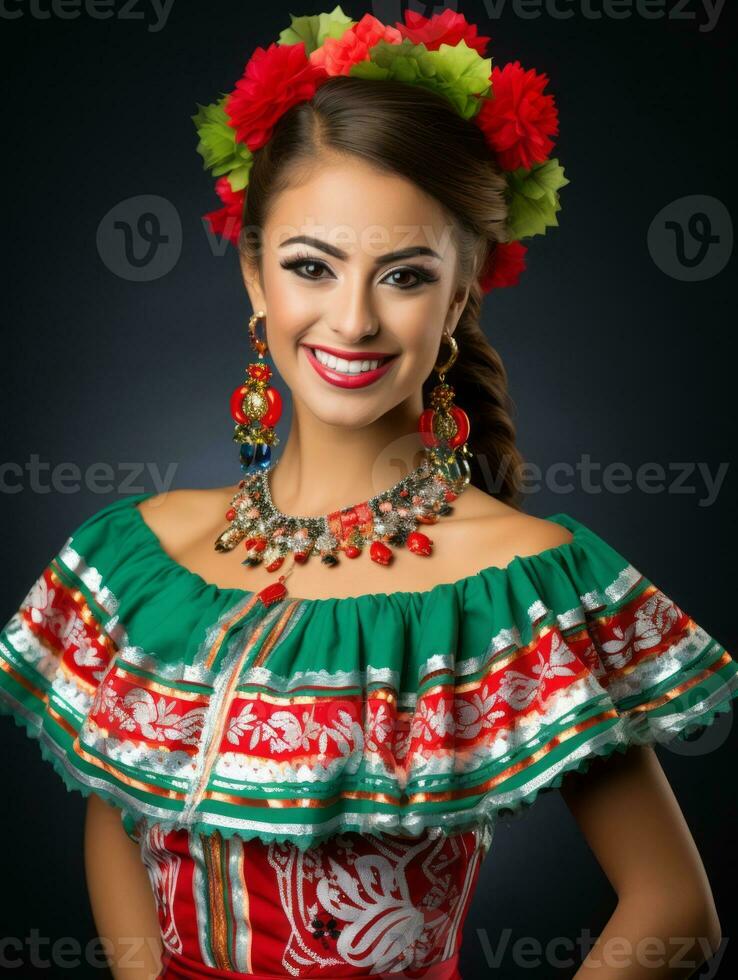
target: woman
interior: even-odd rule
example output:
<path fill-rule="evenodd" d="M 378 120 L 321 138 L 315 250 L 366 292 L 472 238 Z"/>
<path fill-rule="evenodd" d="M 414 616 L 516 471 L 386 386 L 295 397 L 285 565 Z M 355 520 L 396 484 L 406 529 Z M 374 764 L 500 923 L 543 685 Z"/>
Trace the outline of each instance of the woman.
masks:
<path fill-rule="evenodd" d="M 547 156 L 557 120 L 537 75 L 491 74 L 485 42 L 460 14 L 407 15 L 403 24 L 383 25 L 368 15 L 355 25 L 337 8 L 329 15 L 296 19 L 269 51 L 257 51 L 231 96 L 194 117 L 225 206 L 209 223 L 239 245 L 256 359 L 230 400 L 245 478 L 237 485 L 121 499 L 94 514 L 72 534 L 3 631 L 0 704 L 26 726 L 69 785 L 89 795 L 85 862 L 96 921 L 117 977 L 419 976 L 456 980 L 463 923 L 498 820 L 558 786 L 619 897 L 613 917 L 575 976 L 681 976 L 670 937 L 687 937 L 692 971 L 720 945 L 720 924 L 702 862 L 652 747 L 705 726 L 736 697 L 738 666 L 718 643 L 599 536 L 566 513 L 539 519 L 521 512 L 517 453 L 504 368 L 478 326 L 482 291 L 517 281 L 523 249 L 518 238 L 554 221 L 563 174 Z M 293 399 L 293 421 L 277 463 L 271 462 L 281 404 L 276 374 Z M 546 167 L 549 198 L 531 223 L 525 177 Z M 664 941 L 661 965 L 636 955 L 645 936 Z M 630 949 L 629 965 L 608 966 L 608 942 Z"/>

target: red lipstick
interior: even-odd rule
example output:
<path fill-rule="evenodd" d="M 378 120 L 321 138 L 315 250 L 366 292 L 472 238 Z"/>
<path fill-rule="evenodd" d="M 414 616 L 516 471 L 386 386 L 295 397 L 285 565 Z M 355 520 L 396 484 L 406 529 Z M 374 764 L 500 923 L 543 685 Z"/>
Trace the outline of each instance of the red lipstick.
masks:
<path fill-rule="evenodd" d="M 390 368 L 396 356 L 379 352 L 343 352 L 336 349 L 313 345 L 321 350 L 346 360 L 378 360 L 382 358 L 389 358 L 384 363 L 379 365 L 376 369 L 356 374 L 348 374 L 336 371 L 319 362 L 315 356 L 311 347 L 303 344 L 303 348 L 309 361 L 318 375 L 327 382 L 335 386 L 345 388 L 358 388 L 367 386 L 379 380 Z"/>

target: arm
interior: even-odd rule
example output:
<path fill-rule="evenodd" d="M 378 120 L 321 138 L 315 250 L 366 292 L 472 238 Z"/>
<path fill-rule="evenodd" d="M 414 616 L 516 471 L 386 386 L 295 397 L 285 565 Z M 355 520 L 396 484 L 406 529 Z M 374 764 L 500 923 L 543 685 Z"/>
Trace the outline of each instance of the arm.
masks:
<path fill-rule="evenodd" d="M 139 848 L 125 833 L 118 810 L 94 794 L 87 801 L 84 842 L 86 878 L 95 923 L 104 946 L 115 980 L 155 980 L 161 969 L 162 942 L 156 906 L 146 867 L 142 861 Z"/>
<path fill-rule="evenodd" d="M 694 840 L 655 753 L 651 746 L 631 746 L 626 754 L 595 759 L 586 773 L 570 773 L 559 790 L 618 896 L 616 909 L 574 977 L 580 980 L 596 976 L 602 980 L 659 980 L 690 976 L 717 951 L 721 942 L 721 928 L 708 879 Z"/>

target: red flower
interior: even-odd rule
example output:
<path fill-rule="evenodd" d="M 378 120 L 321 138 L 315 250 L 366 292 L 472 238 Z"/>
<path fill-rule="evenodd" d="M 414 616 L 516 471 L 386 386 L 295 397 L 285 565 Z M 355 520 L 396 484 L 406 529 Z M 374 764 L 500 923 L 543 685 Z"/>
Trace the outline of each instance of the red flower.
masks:
<path fill-rule="evenodd" d="M 492 97 L 485 99 L 474 120 L 480 126 L 502 169 L 512 171 L 521 167 L 530 169 L 534 163 L 544 162 L 549 156 L 553 143 L 549 136 L 558 134 L 558 113 L 552 95 L 543 95 L 542 91 L 548 83 L 547 74 L 538 74 L 532 69 L 525 71 L 516 60 L 505 65 L 503 69 L 494 68 L 491 75 Z"/>
<path fill-rule="evenodd" d="M 384 25 L 371 14 L 365 14 L 359 22 L 344 32 L 339 39 L 327 37 L 322 46 L 313 51 L 309 58 L 312 63 L 322 67 L 330 76 L 341 75 L 348 75 L 352 66 L 369 58 L 369 49 L 383 39 L 391 43 L 400 43 L 403 37 L 396 28 Z"/>
<path fill-rule="evenodd" d="M 237 141 L 245 143 L 252 152 L 267 142 L 278 119 L 295 104 L 311 99 L 318 87 L 328 77 L 323 69 L 312 64 L 306 56 L 304 41 L 291 45 L 282 45 L 275 42 L 268 49 L 256 48 L 234 90 L 226 101 L 225 109 L 231 126 L 236 130 Z"/>
<path fill-rule="evenodd" d="M 494 288 L 517 285 L 521 273 L 525 268 L 524 258 L 527 248 L 518 241 L 514 241 L 507 243 L 497 243 L 492 249 L 484 269 L 478 280 L 484 293 L 488 292 Z"/>
<path fill-rule="evenodd" d="M 215 182 L 215 190 L 225 207 L 209 213 L 204 216 L 208 222 L 213 233 L 226 238 L 234 244 L 237 244 L 242 224 L 242 218 L 245 201 L 245 189 L 236 192 L 232 191 L 230 184 L 226 176 L 222 176 Z"/>
<path fill-rule="evenodd" d="M 450 9 L 446 9 L 440 14 L 435 14 L 430 18 L 411 10 L 405 10 L 405 23 L 397 23 L 396 25 L 403 37 L 409 39 L 415 44 L 423 43 L 428 50 L 437 50 L 442 44 L 457 45 L 462 38 L 470 48 L 475 49 L 483 57 L 491 37 L 477 36 L 477 25 L 468 23 L 464 15 Z"/>

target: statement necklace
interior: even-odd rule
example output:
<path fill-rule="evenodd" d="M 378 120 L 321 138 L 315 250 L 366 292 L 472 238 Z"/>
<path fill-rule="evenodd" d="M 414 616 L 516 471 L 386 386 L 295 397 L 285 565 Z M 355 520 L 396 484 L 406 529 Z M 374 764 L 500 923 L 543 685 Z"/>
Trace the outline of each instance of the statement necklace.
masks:
<path fill-rule="evenodd" d="M 289 569 L 281 574 L 276 582 L 266 586 L 256 596 L 266 607 L 288 595 L 285 581 L 297 563 L 302 564 L 317 553 L 324 565 L 334 566 L 339 563 L 339 555 L 352 559 L 359 557 L 367 546 L 370 558 L 381 565 L 389 565 L 393 558 L 392 546 L 406 546 L 414 555 L 429 556 L 432 550 L 432 540 L 416 528 L 418 524 L 431 525 L 452 512 L 451 503 L 469 483 L 469 471 L 464 459 L 461 468 L 455 458 L 440 461 L 437 451 L 426 448 L 420 465 L 398 483 L 363 502 L 319 517 L 297 517 L 279 512 L 271 497 L 268 477 L 276 464 L 258 469 L 241 481 L 225 515 L 230 526 L 215 540 L 215 549 L 222 552 L 229 551 L 243 541 L 248 556 L 241 563 L 248 567 L 263 565 L 269 573 L 278 571 L 290 554 L 293 558 Z"/>

